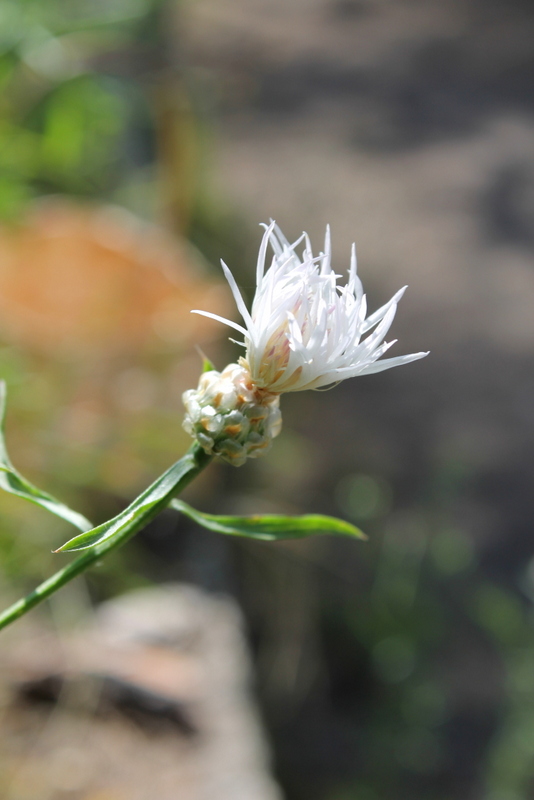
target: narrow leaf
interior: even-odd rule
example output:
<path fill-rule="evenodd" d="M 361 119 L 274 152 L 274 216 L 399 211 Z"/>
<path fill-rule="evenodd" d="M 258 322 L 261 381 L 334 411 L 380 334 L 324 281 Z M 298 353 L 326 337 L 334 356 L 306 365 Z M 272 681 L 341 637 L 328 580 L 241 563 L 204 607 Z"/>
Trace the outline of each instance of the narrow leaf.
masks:
<path fill-rule="evenodd" d="M 216 370 L 215 366 L 207 356 L 203 355 L 202 373 L 212 371 Z"/>
<path fill-rule="evenodd" d="M 320 534 L 330 534 L 348 536 L 361 539 L 367 538 L 363 532 L 348 522 L 329 516 L 314 514 L 299 516 L 289 516 L 272 514 L 245 516 L 221 516 L 202 513 L 180 500 L 174 499 L 169 506 L 183 513 L 203 527 L 219 533 L 270 541 L 288 539 L 297 539 Z"/>
<path fill-rule="evenodd" d="M 211 456 L 207 456 L 200 448 L 194 446 L 186 455 L 173 465 L 139 496 L 122 512 L 110 520 L 86 532 L 71 539 L 54 552 L 62 552 L 82 550 L 98 545 L 111 539 L 126 538 L 139 530 L 168 505 L 170 500 L 179 487 L 189 481 L 205 464 L 211 460 Z"/>
<path fill-rule="evenodd" d="M 197 344 L 196 349 L 202 360 L 202 373 L 210 371 L 216 370 L 216 367 L 206 354 L 202 350 Z"/>
<path fill-rule="evenodd" d="M 87 520 L 84 516 L 73 510 L 47 493 L 39 489 L 29 482 L 15 469 L 10 460 L 7 452 L 4 435 L 4 429 L 7 391 L 5 382 L 0 380 L 0 489 L 23 498 L 46 509 L 52 513 L 62 518 L 81 530 L 85 531 L 92 527 L 92 523 Z"/>

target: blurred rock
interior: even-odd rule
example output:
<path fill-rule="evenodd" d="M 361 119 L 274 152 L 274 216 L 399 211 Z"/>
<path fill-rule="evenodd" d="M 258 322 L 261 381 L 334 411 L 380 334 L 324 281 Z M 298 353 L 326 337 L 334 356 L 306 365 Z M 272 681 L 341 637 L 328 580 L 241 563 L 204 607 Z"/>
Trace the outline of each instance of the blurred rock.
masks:
<path fill-rule="evenodd" d="M 43 631 L 38 635 L 20 640 L 0 657 L 0 673 L 4 700 L 0 764 L 1 796 L 7 800 L 62 798 L 121 798 L 134 800 L 278 800 L 281 796 L 269 772 L 267 750 L 257 713 L 249 693 L 250 664 L 243 635 L 241 613 L 228 598 L 215 598 L 193 587 L 172 585 L 137 591 L 99 606 L 93 620 L 84 629 L 65 636 Z"/>

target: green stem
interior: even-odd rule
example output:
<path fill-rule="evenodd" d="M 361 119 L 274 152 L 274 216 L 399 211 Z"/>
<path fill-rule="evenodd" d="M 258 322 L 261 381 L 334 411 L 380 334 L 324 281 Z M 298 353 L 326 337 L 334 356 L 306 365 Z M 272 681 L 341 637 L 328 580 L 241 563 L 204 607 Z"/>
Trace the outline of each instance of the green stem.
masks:
<path fill-rule="evenodd" d="M 187 453 L 149 488 L 140 497 L 149 495 L 153 487 L 160 486 L 167 477 L 164 496 L 159 495 L 158 500 L 137 514 L 126 524 L 122 526 L 120 532 L 93 547 L 75 559 L 72 563 L 58 571 L 26 596 L 9 607 L 0 616 L 0 630 L 19 618 L 104 557 L 104 556 L 121 546 L 167 506 L 173 498 L 181 492 L 207 465 L 213 459 L 195 443 Z M 167 479 L 174 473 L 178 477 L 174 482 Z M 139 498 L 128 507 L 135 507 Z M 122 514 L 127 515 L 128 509 Z"/>

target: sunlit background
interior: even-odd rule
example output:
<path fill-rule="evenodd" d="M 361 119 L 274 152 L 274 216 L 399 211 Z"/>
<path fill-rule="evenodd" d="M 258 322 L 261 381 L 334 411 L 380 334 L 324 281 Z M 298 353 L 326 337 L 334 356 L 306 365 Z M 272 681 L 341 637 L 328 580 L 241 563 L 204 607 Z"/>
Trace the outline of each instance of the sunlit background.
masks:
<path fill-rule="evenodd" d="M 532 800 L 534 791 L 534 9 L 524 0 L 0 0 L 0 374 L 8 383 L 7 441 L 12 460 L 23 473 L 98 523 L 116 513 L 187 448 L 180 394 L 196 384 L 201 365 L 197 345 L 221 368 L 239 353 L 220 324 L 188 313 L 198 307 L 238 319 L 217 261 L 224 257 L 250 300 L 261 222 L 275 217 L 290 239 L 307 230 L 317 251 L 330 222 L 336 271 L 345 272 L 353 239 L 372 309 L 409 283 L 393 328 L 395 355 L 429 349 L 430 358 L 390 372 L 346 382 L 329 392 L 283 396 L 284 431 L 266 457 L 239 469 L 214 463 L 186 495 L 201 510 L 225 513 L 318 511 L 345 517 L 369 533 L 368 543 L 326 538 L 279 545 L 220 538 L 169 511 L 122 550 L 6 634 L 0 658 L 3 739 L 0 744 L 0 796 L 6 800 L 453 800 Z M 0 595 L 6 604 L 52 573 L 61 563 L 49 552 L 71 535 L 65 524 L 7 494 L 0 498 Z M 98 613 L 98 604 L 142 587 L 159 600 L 141 614 L 152 660 L 137 653 L 135 675 L 103 653 L 102 636 L 119 641 L 125 626 L 120 604 Z M 178 610 L 176 664 L 161 647 L 163 621 L 175 597 Z M 232 747 L 213 758 L 202 728 L 223 731 Z M 166 602 L 148 588 L 175 583 Z M 230 784 L 226 770 L 232 758 L 238 766 Z M 101 676 L 88 689 L 80 675 Z M 209 646 L 194 648 L 200 629 Z"/>

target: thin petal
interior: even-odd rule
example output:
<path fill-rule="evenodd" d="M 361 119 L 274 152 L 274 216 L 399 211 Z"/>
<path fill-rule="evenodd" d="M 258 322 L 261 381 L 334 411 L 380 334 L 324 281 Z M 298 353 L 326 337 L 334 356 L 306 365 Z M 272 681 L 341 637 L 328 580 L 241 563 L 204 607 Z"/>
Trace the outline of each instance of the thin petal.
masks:
<path fill-rule="evenodd" d="M 258 255 L 256 277 L 257 288 L 260 287 L 264 274 L 266 253 L 271 234 L 276 224 L 274 220 L 272 220 L 270 225 L 265 227 L 265 231 L 261 242 Z"/>
<path fill-rule="evenodd" d="M 358 345 L 356 352 L 360 354 L 360 361 L 372 352 L 383 339 L 389 330 L 396 314 L 397 305 L 393 303 L 387 311 L 385 315 L 373 332 L 364 340 Z"/>
<path fill-rule="evenodd" d="M 249 338 L 249 332 L 244 328 L 238 324 L 232 321 L 215 314 L 201 310 L 192 310 L 191 313 L 201 315 L 215 320 L 231 327 L 237 330 L 242 333 L 245 337 Z"/>
<path fill-rule="evenodd" d="M 255 328 L 254 323 L 235 280 L 230 270 L 223 260 L 221 260 L 221 265 L 227 280 L 234 296 L 238 309 L 242 316 L 248 328 L 248 335 L 253 341 L 255 338 Z"/>
<path fill-rule="evenodd" d="M 425 352 L 422 352 L 378 361 L 363 369 L 359 374 L 362 375 L 374 374 L 388 369 L 415 361 L 425 357 L 429 354 L 429 351 Z"/>
<path fill-rule="evenodd" d="M 321 274 L 326 274 L 330 271 L 331 255 L 331 238 L 330 227 L 328 224 L 326 227 L 324 249 L 324 254 L 322 257 L 321 270 Z"/>
<path fill-rule="evenodd" d="M 314 382 L 313 388 L 319 388 L 354 377 L 378 373 L 394 367 L 412 362 L 422 358 L 429 354 L 428 352 L 424 352 L 387 359 L 371 363 L 366 366 L 363 364 L 337 368 L 324 373 L 320 378 Z M 395 342 L 390 342 L 385 348 L 386 349 Z"/>
<path fill-rule="evenodd" d="M 405 286 L 398 290 L 390 300 L 367 318 L 362 327 L 362 334 L 369 330 L 383 318 L 391 306 L 398 303 L 406 290 L 407 286 Z"/>
<path fill-rule="evenodd" d="M 351 250 L 351 259 L 349 271 L 349 279 L 348 286 L 351 293 L 355 295 L 356 301 L 360 301 L 363 295 L 363 286 L 357 272 L 357 255 L 355 242 L 354 244 L 353 242 Z"/>

